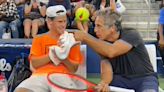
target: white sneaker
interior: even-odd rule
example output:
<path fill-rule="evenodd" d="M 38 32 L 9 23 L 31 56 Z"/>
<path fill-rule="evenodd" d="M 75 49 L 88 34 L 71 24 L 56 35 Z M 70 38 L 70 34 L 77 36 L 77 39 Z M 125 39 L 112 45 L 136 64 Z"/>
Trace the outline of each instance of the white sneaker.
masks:
<path fill-rule="evenodd" d="M 3 33 L 2 38 L 3 39 L 11 39 L 11 33 L 10 32 L 6 33 L 7 32 Z"/>

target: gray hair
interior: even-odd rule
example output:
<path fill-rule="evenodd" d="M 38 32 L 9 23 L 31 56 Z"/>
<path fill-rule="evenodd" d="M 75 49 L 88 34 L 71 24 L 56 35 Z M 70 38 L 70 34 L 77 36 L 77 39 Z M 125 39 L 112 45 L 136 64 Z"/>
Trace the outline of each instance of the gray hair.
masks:
<path fill-rule="evenodd" d="M 120 22 L 121 24 L 122 19 L 121 15 L 119 13 L 115 12 L 108 8 L 109 9 L 99 10 L 96 15 L 99 16 L 103 17 L 104 21 L 104 25 L 108 27 L 110 27 L 117 22 Z"/>

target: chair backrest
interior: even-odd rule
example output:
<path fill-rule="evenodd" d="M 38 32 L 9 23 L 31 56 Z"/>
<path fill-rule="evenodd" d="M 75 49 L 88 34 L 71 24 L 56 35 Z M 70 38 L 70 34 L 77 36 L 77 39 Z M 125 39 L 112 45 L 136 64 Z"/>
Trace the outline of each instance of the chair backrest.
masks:
<path fill-rule="evenodd" d="M 147 44 L 145 45 L 149 55 L 150 60 L 152 64 L 154 71 L 157 72 L 157 61 L 156 57 L 157 59 L 156 54 L 156 48 L 154 44 Z"/>
<path fill-rule="evenodd" d="M 76 74 L 77 74 L 85 78 L 87 78 L 87 71 L 86 62 L 86 58 L 87 54 L 86 56 L 87 52 L 86 54 L 87 50 L 87 46 L 85 45 L 81 45 L 81 52 L 83 53 L 84 59 L 83 63 L 80 65 L 79 66 L 77 72 L 76 70 Z"/>

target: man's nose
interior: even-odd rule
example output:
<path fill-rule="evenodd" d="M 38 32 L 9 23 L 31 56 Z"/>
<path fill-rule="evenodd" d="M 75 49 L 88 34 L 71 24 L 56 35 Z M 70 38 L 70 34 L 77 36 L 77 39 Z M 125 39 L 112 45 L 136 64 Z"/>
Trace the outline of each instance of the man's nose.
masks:
<path fill-rule="evenodd" d="M 63 25 L 67 24 L 67 22 L 65 21 L 63 21 L 62 24 Z"/>
<path fill-rule="evenodd" d="M 61 25 L 62 26 L 64 27 L 66 24 L 65 22 L 62 22 Z"/>
<path fill-rule="evenodd" d="M 94 30 L 94 32 L 97 32 L 98 31 L 95 27 Z"/>

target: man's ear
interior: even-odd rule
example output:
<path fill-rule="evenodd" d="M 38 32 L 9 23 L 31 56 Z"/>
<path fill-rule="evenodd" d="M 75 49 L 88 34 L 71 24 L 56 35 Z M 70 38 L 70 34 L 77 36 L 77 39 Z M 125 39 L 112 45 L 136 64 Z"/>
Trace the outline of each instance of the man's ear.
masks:
<path fill-rule="evenodd" d="M 48 22 L 51 27 L 53 24 L 53 20 L 49 20 Z"/>
<path fill-rule="evenodd" d="M 48 19 L 46 20 L 48 28 L 52 28 L 50 27 L 54 25 L 52 24 L 53 22 L 53 21 Z"/>

